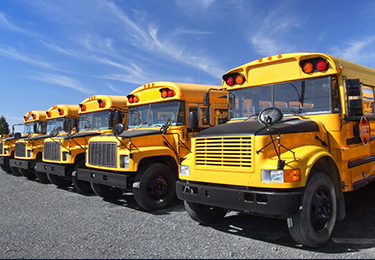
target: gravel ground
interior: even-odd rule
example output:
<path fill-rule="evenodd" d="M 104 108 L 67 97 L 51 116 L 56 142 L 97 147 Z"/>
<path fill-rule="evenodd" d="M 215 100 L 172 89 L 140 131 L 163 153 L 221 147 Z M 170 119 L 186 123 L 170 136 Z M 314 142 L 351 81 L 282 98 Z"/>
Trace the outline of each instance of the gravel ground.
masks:
<path fill-rule="evenodd" d="M 231 213 L 222 221 L 211 226 L 202 226 L 191 220 L 185 211 L 182 202 L 177 200 L 170 208 L 151 213 L 145 212 L 138 208 L 130 193 L 115 201 L 105 201 L 97 196 L 85 196 L 77 193 L 71 189 L 61 189 L 51 184 L 44 184 L 7 174 L 0 170 L 0 190 L 2 194 L 0 198 L 0 258 L 163 258 L 288 258 L 333 258 L 337 259 L 348 258 L 375 258 L 375 225 L 373 219 L 375 215 L 375 183 L 350 194 L 347 198 L 347 218 L 343 221 L 337 222 L 332 239 L 325 247 L 313 250 L 296 245 L 291 238 L 284 220 L 270 219 L 250 216 L 242 214 Z"/>

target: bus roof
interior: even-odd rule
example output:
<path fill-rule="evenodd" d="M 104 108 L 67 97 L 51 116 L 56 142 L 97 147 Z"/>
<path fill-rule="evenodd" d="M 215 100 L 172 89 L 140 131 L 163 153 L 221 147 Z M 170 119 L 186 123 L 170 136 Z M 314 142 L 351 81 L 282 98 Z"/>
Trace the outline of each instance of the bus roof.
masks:
<path fill-rule="evenodd" d="M 78 114 L 79 106 L 80 105 L 75 105 L 59 104 L 61 105 L 56 105 L 51 107 L 50 109 L 46 111 L 47 119 L 54 118 L 64 117 L 69 116 L 75 116 Z"/>
<path fill-rule="evenodd" d="M 236 72 L 241 73 L 245 76 L 245 82 L 247 82 L 240 87 L 246 87 L 254 85 L 260 85 L 286 81 L 303 79 L 337 74 L 341 72 L 349 78 L 361 78 L 362 83 L 374 85 L 375 83 L 375 70 L 364 66 L 329 55 L 321 53 L 287 53 L 258 59 L 235 68 L 227 72 L 225 75 L 227 74 Z M 299 62 L 314 58 L 322 58 L 328 62 L 328 69 L 323 72 L 316 72 L 307 74 L 303 72 Z M 223 87 L 230 88 L 223 79 Z"/>
<path fill-rule="evenodd" d="M 32 110 L 25 114 L 24 119 L 24 123 L 38 121 L 46 121 L 46 111 L 42 110 Z"/>
<path fill-rule="evenodd" d="M 140 102 L 145 103 L 161 102 L 171 100 L 185 100 L 187 99 L 192 102 L 203 102 L 204 94 L 210 89 L 220 89 L 222 86 L 200 84 L 182 83 L 163 81 L 155 82 L 143 85 L 133 90 L 128 96 L 135 95 L 138 97 Z M 173 90 L 173 96 L 166 98 L 162 98 L 162 89 L 169 89 Z"/>
<path fill-rule="evenodd" d="M 94 95 L 96 96 L 91 96 L 82 101 L 79 105 L 80 109 L 79 110 L 79 114 L 97 111 L 101 111 L 108 110 L 113 107 L 124 108 L 128 107 L 127 106 L 126 96 L 106 95 Z"/>

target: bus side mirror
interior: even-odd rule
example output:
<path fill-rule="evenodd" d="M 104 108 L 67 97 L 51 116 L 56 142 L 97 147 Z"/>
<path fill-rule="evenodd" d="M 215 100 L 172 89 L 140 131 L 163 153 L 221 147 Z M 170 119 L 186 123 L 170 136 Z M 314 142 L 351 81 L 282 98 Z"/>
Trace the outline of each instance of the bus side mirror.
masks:
<path fill-rule="evenodd" d="M 227 118 L 221 117 L 223 118 L 219 118 L 218 123 L 221 124 L 225 124 L 227 122 Z"/>
<path fill-rule="evenodd" d="M 123 117 L 121 111 L 117 110 L 114 112 L 115 125 L 116 124 L 122 123 L 123 119 Z"/>
<path fill-rule="evenodd" d="M 194 130 L 198 129 L 198 116 L 196 112 L 195 111 L 191 111 L 189 114 L 188 119 L 188 127 Z"/>
<path fill-rule="evenodd" d="M 349 116 L 362 116 L 363 114 L 362 96 L 361 91 L 361 87 L 360 80 L 358 79 L 348 79 L 346 82 L 347 96 L 348 100 Z"/>
<path fill-rule="evenodd" d="M 210 104 L 210 98 L 209 91 L 205 93 L 204 96 L 203 102 L 204 106 L 208 107 Z"/>
<path fill-rule="evenodd" d="M 113 126 L 114 116 L 114 112 L 113 110 L 109 110 L 108 115 L 108 126 L 111 127 Z"/>
<path fill-rule="evenodd" d="M 79 119 L 77 118 L 73 118 L 72 125 L 73 130 L 74 128 L 78 130 L 79 123 Z"/>
<path fill-rule="evenodd" d="M 69 132 L 71 129 L 70 118 L 64 118 L 63 128 L 64 132 Z"/>
<path fill-rule="evenodd" d="M 121 123 L 117 124 L 113 127 L 112 132 L 115 136 L 117 136 L 121 134 L 123 131 L 124 133 L 125 127 L 125 125 Z"/>
<path fill-rule="evenodd" d="M 17 132 L 14 134 L 14 138 L 17 140 L 21 138 L 21 133 Z"/>

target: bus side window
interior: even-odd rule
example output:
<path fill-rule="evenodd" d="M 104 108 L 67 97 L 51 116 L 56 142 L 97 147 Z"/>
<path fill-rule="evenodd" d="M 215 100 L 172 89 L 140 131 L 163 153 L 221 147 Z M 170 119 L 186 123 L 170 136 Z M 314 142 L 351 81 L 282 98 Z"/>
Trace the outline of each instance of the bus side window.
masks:
<path fill-rule="evenodd" d="M 374 92 L 373 87 L 367 86 L 362 86 L 363 98 L 363 105 L 364 115 L 374 115 L 373 108 L 374 96 Z"/>

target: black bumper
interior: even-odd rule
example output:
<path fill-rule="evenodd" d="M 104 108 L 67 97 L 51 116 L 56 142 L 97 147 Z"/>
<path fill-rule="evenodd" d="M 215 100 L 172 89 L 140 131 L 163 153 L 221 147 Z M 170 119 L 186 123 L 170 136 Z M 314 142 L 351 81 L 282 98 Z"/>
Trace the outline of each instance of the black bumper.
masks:
<path fill-rule="evenodd" d="M 71 164 L 67 165 L 54 164 L 50 163 L 42 163 L 40 162 L 36 164 L 36 171 L 45 173 L 50 174 L 52 174 L 63 177 L 68 177 L 69 170 L 70 170 L 72 166 Z"/>
<path fill-rule="evenodd" d="M 91 169 L 78 169 L 76 175 L 77 179 L 80 180 L 84 181 L 91 182 L 108 186 L 112 186 L 117 188 L 126 189 L 127 189 L 128 180 L 128 176 L 124 174 L 120 174 L 106 171 L 95 170 Z"/>
<path fill-rule="evenodd" d="M 11 159 L 9 162 L 10 166 L 11 167 L 12 167 L 28 170 L 30 166 L 32 161 L 28 160 Z"/>
<path fill-rule="evenodd" d="M 219 207 L 231 210 L 272 217 L 286 217 L 294 215 L 298 211 L 301 204 L 302 193 L 289 191 L 287 192 L 264 191 L 250 190 L 243 188 L 235 188 L 217 185 L 214 186 L 205 184 L 189 183 L 181 181 L 176 181 L 176 193 L 178 198 L 185 201 L 212 206 Z"/>

